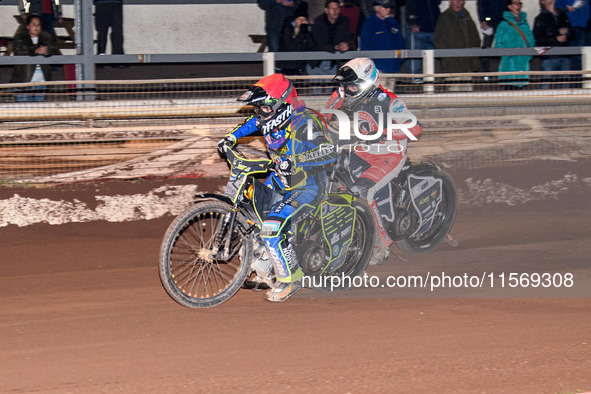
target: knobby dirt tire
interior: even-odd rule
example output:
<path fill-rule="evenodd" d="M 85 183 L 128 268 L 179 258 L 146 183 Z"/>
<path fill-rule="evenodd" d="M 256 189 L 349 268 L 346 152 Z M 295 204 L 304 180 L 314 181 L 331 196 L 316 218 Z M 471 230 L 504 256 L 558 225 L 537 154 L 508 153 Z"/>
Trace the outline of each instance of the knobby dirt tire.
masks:
<path fill-rule="evenodd" d="M 455 185 L 451 177 L 444 170 L 439 170 L 434 173 L 433 177 L 442 179 L 442 200 L 438 209 L 439 217 L 435 219 L 432 227 L 422 234 L 414 237 L 396 241 L 397 246 L 403 251 L 409 253 L 423 253 L 430 252 L 437 248 L 441 242 L 445 239 L 453 226 L 457 212 L 457 194 Z"/>
<path fill-rule="evenodd" d="M 244 237 L 239 230 L 238 222 L 242 229 L 248 228 L 245 219 L 238 213 L 232 239 L 232 249 L 236 251 L 229 261 L 219 261 L 207 256 L 207 252 L 212 246 L 226 214 L 233 208 L 226 203 L 215 201 L 198 202 L 178 215 L 170 225 L 163 239 L 161 246 L 159 260 L 159 271 L 161 282 L 167 293 L 178 303 L 188 308 L 205 308 L 217 306 L 234 296 L 246 279 L 249 273 L 252 244 L 250 237 Z M 241 247 L 243 252 L 237 252 Z"/>

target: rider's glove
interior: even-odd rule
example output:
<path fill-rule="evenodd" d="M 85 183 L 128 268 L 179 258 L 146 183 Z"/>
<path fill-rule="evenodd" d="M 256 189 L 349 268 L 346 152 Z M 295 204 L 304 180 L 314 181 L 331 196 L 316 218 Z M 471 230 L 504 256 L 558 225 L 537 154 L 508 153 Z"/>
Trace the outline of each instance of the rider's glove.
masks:
<path fill-rule="evenodd" d="M 287 176 L 292 175 L 294 172 L 294 167 L 292 159 L 289 157 L 275 163 L 275 172 L 280 175 Z"/>
<path fill-rule="evenodd" d="M 227 150 L 228 147 L 233 147 L 236 143 L 236 139 L 233 134 L 228 134 L 230 135 L 227 135 L 222 139 L 218 142 L 218 151 L 223 154 L 225 154 Z"/>

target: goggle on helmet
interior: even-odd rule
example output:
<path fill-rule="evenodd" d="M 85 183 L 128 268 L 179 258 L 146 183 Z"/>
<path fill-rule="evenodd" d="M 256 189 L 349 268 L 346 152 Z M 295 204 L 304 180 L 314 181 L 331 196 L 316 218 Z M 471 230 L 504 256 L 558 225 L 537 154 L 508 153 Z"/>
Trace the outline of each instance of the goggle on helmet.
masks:
<path fill-rule="evenodd" d="M 332 81 L 339 85 L 338 92 L 340 97 L 344 99 L 346 105 L 351 109 L 367 95 L 373 91 L 378 85 L 378 71 L 373 61 L 368 58 L 357 58 L 348 62 L 339 69 Z"/>

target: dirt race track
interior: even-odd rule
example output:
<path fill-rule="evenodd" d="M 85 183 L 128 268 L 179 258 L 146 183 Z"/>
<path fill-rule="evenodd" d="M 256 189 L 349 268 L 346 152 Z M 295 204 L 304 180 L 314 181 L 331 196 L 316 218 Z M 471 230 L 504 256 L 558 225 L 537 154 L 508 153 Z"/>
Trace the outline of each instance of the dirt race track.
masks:
<path fill-rule="evenodd" d="M 359 288 L 340 293 L 318 293 L 305 289 L 283 304 L 266 303 L 261 293 L 242 290 L 226 304 L 210 310 L 190 310 L 173 303 L 160 285 L 157 268 L 159 242 L 173 216 L 168 213 L 148 220 L 117 222 L 95 220 L 57 225 L 38 223 L 27 225 L 1 224 L 0 305 L 0 392 L 238 392 L 360 392 L 575 393 L 591 389 L 591 306 L 590 229 L 591 159 L 575 161 L 540 162 L 503 168 L 449 169 L 460 191 L 460 210 L 452 233 L 460 246 L 443 245 L 433 253 L 421 255 L 398 254 L 382 266 L 368 268 L 367 273 L 383 279 L 391 275 L 472 276 L 485 279 L 483 287 L 434 288 Z M 223 180 L 202 179 L 89 183 L 45 189 L 0 188 L 0 201 L 7 202 L 17 196 L 35 201 L 46 199 L 85 205 L 92 212 L 100 210 L 95 195 L 139 195 L 166 184 L 197 184 L 197 189 L 215 191 Z M 508 288 L 508 274 L 548 273 L 561 280 L 571 272 L 573 286 Z M 501 288 L 500 275 L 506 274 L 505 288 Z"/>

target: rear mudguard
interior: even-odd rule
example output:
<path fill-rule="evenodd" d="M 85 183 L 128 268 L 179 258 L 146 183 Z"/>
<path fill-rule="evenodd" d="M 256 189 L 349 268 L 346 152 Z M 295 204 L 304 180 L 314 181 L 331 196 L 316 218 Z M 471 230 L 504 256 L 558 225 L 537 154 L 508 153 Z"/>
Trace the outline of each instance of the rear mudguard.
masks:
<path fill-rule="evenodd" d="M 441 168 L 436 164 L 432 162 L 428 161 L 423 161 L 416 165 L 412 163 L 410 170 L 412 174 L 424 176 L 429 175 L 433 175 L 434 172 L 440 170 Z"/>

